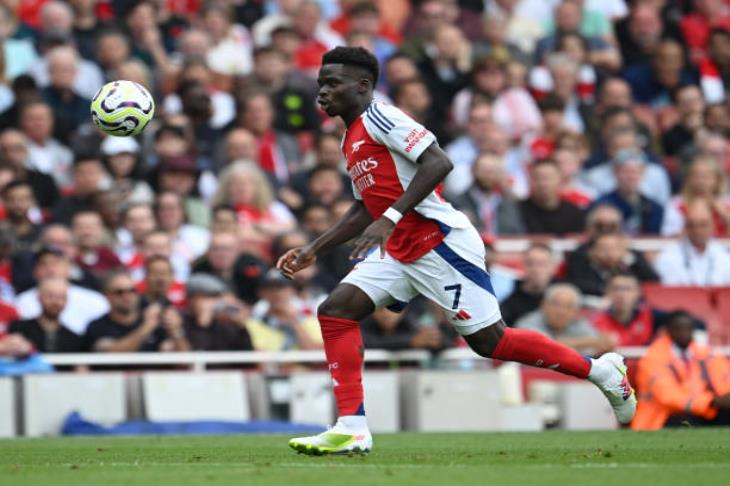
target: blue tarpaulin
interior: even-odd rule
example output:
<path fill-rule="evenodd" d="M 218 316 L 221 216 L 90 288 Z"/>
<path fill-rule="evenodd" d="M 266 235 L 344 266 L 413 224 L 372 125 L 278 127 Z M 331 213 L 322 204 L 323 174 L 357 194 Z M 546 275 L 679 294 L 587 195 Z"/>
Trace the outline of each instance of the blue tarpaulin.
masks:
<path fill-rule="evenodd" d="M 241 422 L 223 421 L 156 422 L 137 420 L 129 421 L 111 426 L 103 426 L 86 420 L 77 412 L 72 412 L 67 416 L 62 431 L 62 435 L 215 435 L 253 433 L 315 434 L 324 431 L 323 427 L 319 425 L 296 424 L 284 421 L 273 421 L 261 420 Z"/>

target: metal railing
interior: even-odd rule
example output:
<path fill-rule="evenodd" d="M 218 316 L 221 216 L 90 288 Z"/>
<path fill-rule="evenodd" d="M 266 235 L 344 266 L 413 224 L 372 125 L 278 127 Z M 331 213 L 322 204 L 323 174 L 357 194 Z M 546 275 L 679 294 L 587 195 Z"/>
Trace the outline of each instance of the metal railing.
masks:
<path fill-rule="evenodd" d="M 306 351 L 264 352 L 260 351 L 222 352 L 138 353 L 93 353 L 71 354 L 48 354 L 44 357 L 55 366 L 84 366 L 103 367 L 126 366 L 188 366 L 193 371 L 203 371 L 210 365 L 252 365 L 325 364 L 325 356 L 322 350 Z M 435 362 L 450 363 L 461 361 L 478 361 L 483 359 L 467 348 L 457 348 L 447 350 L 437 355 L 424 350 L 389 351 L 373 349 L 365 351 L 365 361 L 369 363 L 387 363 L 400 362 L 417 363 L 424 365 Z M 640 358 L 645 351 L 646 347 L 624 347 L 617 351 L 628 358 Z M 717 348 L 723 355 L 730 356 L 730 346 Z"/>

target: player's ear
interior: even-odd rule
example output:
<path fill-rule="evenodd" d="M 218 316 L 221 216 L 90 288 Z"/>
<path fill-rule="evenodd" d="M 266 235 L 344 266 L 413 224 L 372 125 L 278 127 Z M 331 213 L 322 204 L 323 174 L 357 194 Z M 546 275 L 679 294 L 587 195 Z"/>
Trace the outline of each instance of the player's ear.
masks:
<path fill-rule="evenodd" d="M 363 94 L 368 92 L 372 89 L 373 89 L 372 83 L 370 79 L 363 77 L 359 79 L 358 86 L 358 93 Z"/>

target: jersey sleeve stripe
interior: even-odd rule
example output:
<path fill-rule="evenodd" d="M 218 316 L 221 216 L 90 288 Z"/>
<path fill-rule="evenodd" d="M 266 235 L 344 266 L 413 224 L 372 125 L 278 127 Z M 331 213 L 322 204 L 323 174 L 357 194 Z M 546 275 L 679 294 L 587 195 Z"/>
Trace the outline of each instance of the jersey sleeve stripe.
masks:
<path fill-rule="evenodd" d="M 366 118 L 375 126 L 379 129 L 386 134 L 390 133 L 389 132 L 389 129 L 385 128 L 380 121 L 379 121 L 372 116 L 371 115 L 369 111 L 366 114 Z"/>
<path fill-rule="evenodd" d="M 388 119 L 377 106 L 374 102 L 369 106 L 371 107 L 373 112 L 379 119 L 383 121 L 383 123 L 391 129 L 395 127 L 395 123 Z"/>

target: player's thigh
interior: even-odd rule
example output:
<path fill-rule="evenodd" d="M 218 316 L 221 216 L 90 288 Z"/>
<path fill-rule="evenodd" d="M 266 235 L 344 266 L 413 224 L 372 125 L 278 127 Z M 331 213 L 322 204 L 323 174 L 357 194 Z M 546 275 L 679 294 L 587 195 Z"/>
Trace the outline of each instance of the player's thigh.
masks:
<path fill-rule="evenodd" d="M 348 284 L 357 288 L 367 295 L 375 308 L 397 305 L 405 306 L 417 293 L 411 284 L 409 277 L 405 272 L 402 264 L 388 255 L 381 259 L 378 251 L 372 251 L 364 260 L 357 264 L 349 274 L 342 280 L 341 284 Z"/>
<path fill-rule="evenodd" d="M 449 236 L 439 246 L 417 261 L 407 266 L 410 282 L 418 292 L 441 306 L 446 312 L 457 331 L 463 335 L 469 335 L 500 321 L 501 315 L 498 302 L 495 296 L 483 259 L 483 246 L 477 233 L 463 230 L 452 230 Z"/>
<path fill-rule="evenodd" d="M 317 311 L 319 315 L 359 321 L 372 313 L 375 308 L 374 304 L 370 297 L 362 290 L 356 286 L 346 283 L 340 283 L 319 306 Z"/>

